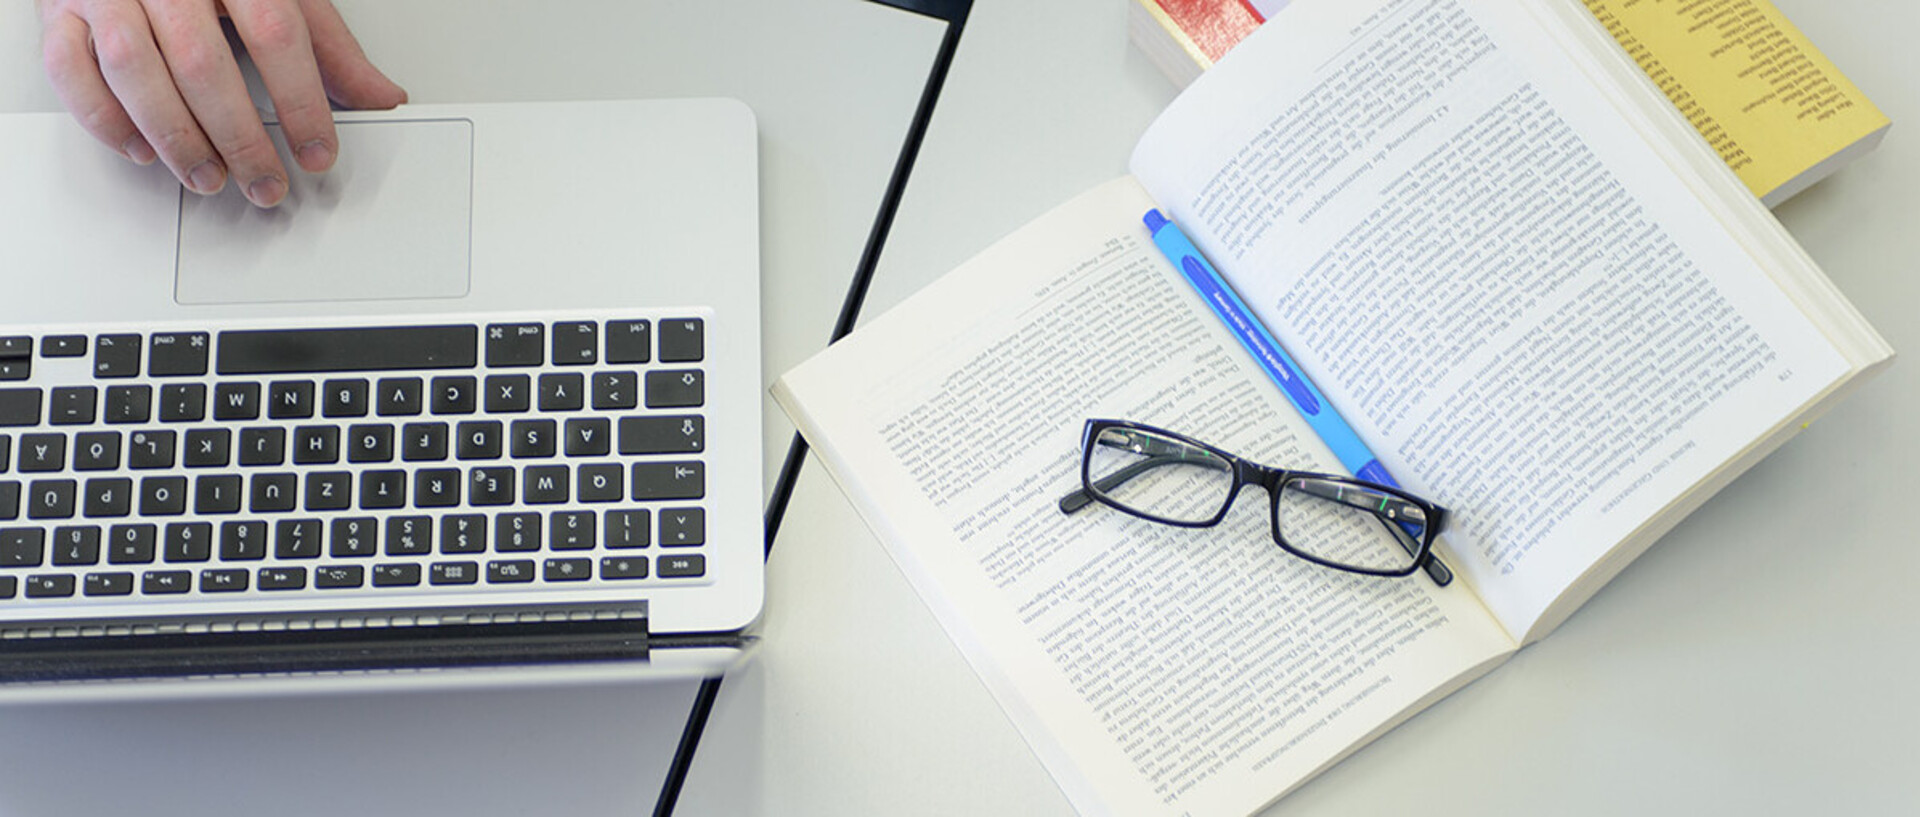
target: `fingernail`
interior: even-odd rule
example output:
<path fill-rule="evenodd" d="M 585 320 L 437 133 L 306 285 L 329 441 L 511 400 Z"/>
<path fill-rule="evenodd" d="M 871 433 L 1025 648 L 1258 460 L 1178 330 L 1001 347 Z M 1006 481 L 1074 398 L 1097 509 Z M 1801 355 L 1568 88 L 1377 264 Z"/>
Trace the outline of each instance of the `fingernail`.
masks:
<path fill-rule="evenodd" d="M 268 175 L 256 179 L 248 185 L 247 196 L 252 203 L 259 207 L 266 208 L 273 207 L 280 203 L 287 193 L 287 183 L 275 175 Z"/>
<path fill-rule="evenodd" d="M 329 168 L 334 160 L 335 154 L 333 148 L 323 140 L 316 139 L 299 146 L 296 151 L 299 164 L 310 172 L 320 172 Z"/>
<path fill-rule="evenodd" d="M 156 160 L 157 154 L 141 134 L 135 133 L 122 144 L 122 153 L 129 159 L 139 165 L 148 165 Z"/>
<path fill-rule="evenodd" d="M 188 187 L 200 195 L 211 195 L 218 192 L 225 183 L 225 173 L 223 168 L 214 160 L 206 160 L 194 166 L 188 173 Z"/>

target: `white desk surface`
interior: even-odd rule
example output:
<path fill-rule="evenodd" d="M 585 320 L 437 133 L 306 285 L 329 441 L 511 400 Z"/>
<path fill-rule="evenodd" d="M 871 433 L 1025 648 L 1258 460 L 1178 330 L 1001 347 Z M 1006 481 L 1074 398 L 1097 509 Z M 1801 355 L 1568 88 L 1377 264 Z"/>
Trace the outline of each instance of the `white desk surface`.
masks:
<path fill-rule="evenodd" d="M 1904 360 L 1694 514 L 1547 640 L 1382 738 L 1280 802 L 1272 814 L 1920 814 L 1920 703 L 1920 552 L 1904 519 L 1920 490 L 1920 373 Z M 324 814 L 637 814 L 651 809 L 653 780 L 634 779 L 671 748 L 692 690 L 473 693 L 451 696 L 66 707 L 0 714 L 0 814 Z M 764 645 L 757 662 L 727 679 L 681 803 L 681 814 L 1070 814 L 1067 802 L 901 576 L 820 470 L 807 469 L 772 557 Z M 873 315 L 1028 219 L 1123 169 L 1132 141 L 1174 91 L 1125 39 L 1123 0 L 979 0 L 867 308 Z M 1880 149 L 1775 212 L 1898 350 L 1919 349 L 1920 260 L 1920 81 L 1908 48 L 1920 6 L 1859 0 L 1775 0 L 1896 122 Z M 910 84 L 812 116 L 777 94 L 737 92 L 760 110 L 771 157 L 767 181 L 768 379 L 821 346 L 885 171 L 855 167 L 853 186 L 819 177 L 837 164 L 793 153 L 884 130 L 896 141 L 921 74 L 912 54 L 932 54 L 922 29 L 907 26 L 888 66 L 844 71 L 848 82 Z M 630 75 L 644 58 L 620 51 L 601 14 L 631 17 L 618 2 L 565 4 L 378 3 L 343 3 L 369 49 L 421 102 L 670 93 Z M 54 109 L 34 58 L 28 3 L 0 11 L 0 110 Z M 815 31 L 790 31 L 795 50 L 831 49 L 851 32 L 822 15 Z M 768 451 L 782 450 L 790 426 L 769 422 Z M 737 85 L 766 81 L 766 67 L 743 66 Z M 672 49 L 659 36 L 630 47 Z"/>

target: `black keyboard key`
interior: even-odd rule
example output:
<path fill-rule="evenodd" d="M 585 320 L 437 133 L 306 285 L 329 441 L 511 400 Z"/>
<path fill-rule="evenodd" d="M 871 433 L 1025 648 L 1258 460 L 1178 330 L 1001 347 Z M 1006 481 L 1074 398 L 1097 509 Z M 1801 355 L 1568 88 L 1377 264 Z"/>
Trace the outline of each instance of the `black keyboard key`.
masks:
<path fill-rule="evenodd" d="M 160 469 L 174 467 L 177 433 L 170 429 L 136 431 L 128 438 L 128 466 L 134 469 Z"/>
<path fill-rule="evenodd" d="M 74 575 L 62 574 L 42 574 L 27 576 L 25 596 L 29 598 L 71 597 L 74 593 L 76 583 Z"/>
<path fill-rule="evenodd" d="M 306 474 L 305 497 L 305 510 L 310 511 L 320 511 L 343 510 L 350 508 L 352 503 L 352 481 L 353 475 L 349 472 L 310 472 Z"/>
<path fill-rule="evenodd" d="M 207 373 L 210 335 L 204 332 L 176 332 L 172 333 L 156 333 L 150 337 L 148 372 L 151 377 L 185 376 L 199 376 Z"/>
<path fill-rule="evenodd" d="M 269 384 L 266 407 L 269 417 L 275 419 L 303 419 L 312 417 L 314 412 L 314 383 L 307 381 L 280 381 Z"/>
<path fill-rule="evenodd" d="M 554 456 L 557 449 L 557 426 L 554 420 L 547 419 L 529 419 L 512 422 L 510 452 L 513 458 L 548 458 Z"/>
<path fill-rule="evenodd" d="M 109 572 L 107 573 L 90 573 L 85 576 L 83 582 L 83 593 L 87 596 L 125 596 L 133 593 L 134 577 L 131 572 Z"/>
<path fill-rule="evenodd" d="M 667 370 L 647 372 L 646 377 L 646 404 L 648 408 L 686 408 L 702 406 L 704 402 L 704 376 L 701 370 Z"/>
<path fill-rule="evenodd" d="M 542 519 L 538 513 L 511 513 L 500 515 L 496 520 L 495 545 L 494 549 L 498 552 L 518 552 L 539 550 L 542 545 Z"/>
<path fill-rule="evenodd" d="M 49 358 L 64 358 L 85 356 L 88 345 L 88 338 L 84 335 L 52 335 L 41 338 L 41 356 Z"/>
<path fill-rule="evenodd" d="M 585 377 L 581 374 L 568 372 L 543 374 L 538 380 L 539 395 L 538 400 L 540 410 L 544 412 L 565 411 L 576 411 L 585 407 L 586 397 Z"/>
<path fill-rule="evenodd" d="M 704 464 L 698 461 L 682 461 L 680 462 L 640 463 L 634 464 L 631 469 L 631 498 L 637 501 L 676 499 L 696 499 L 704 497 Z"/>
<path fill-rule="evenodd" d="M 600 574 L 603 579 L 617 580 L 622 579 L 644 579 L 648 577 L 649 560 L 643 556 L 605 556 L 600 559 Z"/>
<path fill-rule="evenodd" d="M 208 568 L 200 571 L 200 588 L 203 593 L 213 593 L 241 592 L 248 589 L 251 573 L 246 569 L 233 568 L 225 569 Z"/>
<path fill-rule="evenodd" d="M 65 469 L 67 436 L 63 434 L 24 434 L 19 439 L 19 450 L 17 470 L 23 473 L 39 473 L 60 471 Z"/>
<path fill-rule="evenodd" d="M 148 523 L 114 525 L 108 532 L 108 562 L 115 564 L 145 564 L 154 562 L 158 536 L 158 526 Z"/>
<path fill-rule="evenodd" d="M 664 363 L 701 361 L 704 356 L 704 323 L 700 318 L 686 319 L 669 319 L 660 321 L 659 360 Z"/>
<path fill-rule="evenodd" d="M 596 541 L 597 519 L 592 511 L 554 511 L 549 518 L 549 548 L 553 550 L 589 550 L 595 547 Z"/>
<path fill-rule="evenodd" d="M 485 552 L 487 545 L 486 537 L 487 525 L 487 517 L 475 513 L 444 516 L 441 521 L 441 536 L 440 553 L 448 554 Z"/>
<path fill-rule="evenodd" d="M 488 324 L 486 336 L 486 362 L 489 367 L 528 366 L 540 366 L 544 361 L 545 344 L 544 325 L 536 323 L 520 324 Z"/>
<path fill-rule="evenodd" d="M 10 520 L 18 518 L 21 488 L 19 483 L 11 481 L 0 481 L 0 520 Z"/>
<path fill-rule="evenodd" d="M 334 426 L 302 426 L 294 429 L 292 459 L 295 464 L 331 464 L 339 461 L 340 455 L 339 427 Z"/>
<path fill-rule="evenodd" d="M 428 422 L 426 423 L 411 423 L 404 426 L 401 432 L 401 458 L 408 462 L 428 462 L 445 460 L 448 455 L 448 427 L 445 423 Z"/>
<path fill-rule="evenodd" d="M 165 385 L 161 388 L 159 413 L 161 422 L 198 422 L 206 417 L 207 387 L 202 383 L 177 383 Z"/>
<path fill-rule="evenodd" d="M 241 508 L 243 500 L 242 478 L 235 474 L 203 474 L 195 478 L 194 513 L 204 515 L 219 515 L 237 513 Z"/>
<path fill-rule="evenodd" d="M 259 417 L 261 409 L 260 384 L 253 382 L 224 382 L 216 385 L 214 392 L 214 416 L 216 420 L 253 420 Z"/>
<path fill-rule="evenodd" d="M 33 341 L 30 336 L 16 335 L 0 336 L 0 359 L 19 359 L 31 357 L 33 349 Z"/>
<path fill-rule="evenodd" d="M 359 507 L 364 510 L 380 510 L 404 507 L 406 501 L 408 476 L 407 472 L 396 470 L 363 471 L 360 476 Z"/>
<path fill-rule="evenodd" d="M 496 560 L 488 563 L 488 582 L 493 584 L 506 583 L 524 583 L 533 581 L 536 575 L 536 566 L 532 560 Z"/>
<path fill-rule="evenodd" d="M 598 463 L 579 466 L 578 472 L 577 501 L 584 503 L 616 502 L 625 498 L 624 480 L 625 470 L 621 465 L 610 463 Z"/>
<path fill-rule="evenodd" d="M 81 471 L 114 470 L 120 466 L 120 457 L 121 435 L 116 432 L 86 432 L 74 436 L 73 469 Z"/>
<path fill-rule="evenodd" d="M 461 487 L 464 476 L 458 469 L 423 469 L 416 472 L 414 478 L 414 505 L 423 508 L 454 507 L 460 504 L 462 494 Z"/>
<path fill-rule="evenodd" d="M 185 448 L 182 458 L 184 466 L 191 468 L 224 467 L 230 462 L 232 433 L 229 429 L 220 427 L 189 429 L 185 435 Z"/>
<path fill-rule="evenodd" d="M 45 559 L 45 530 L 37 528 L 0 528 L 0 568 L 33 567 L 40 566 Z"/>
<path fill-rule="evenodd" d="M 705 521 L 704 510 L 700 508 L 669 508 L 659 511 L 659 544 L 663 546 L 692 546 L 705 544 Z"/>
<path fill-rule="evenodd" d="M 188 593 L 192 588 L 193 581 L 191 572 L 183 570 L 169 570 L 167 571 L 147 571 L 142 575 L 141 592 L 147 595 L 171 595 Z"/>
<path fill-rule="evenodd" d="M 0 388 L 0 427 L 19 426 L 35 426 L 39 424 L 41 415 L 42 389 L 30 388 Z"/>
<path fill-rule="evenodd" d="M 134 377 L 140 374 L 142 338 L 136 334 L 110 334 L 101 336 L 96 340 L 93 367 L 95 376 L 103 378 L 117 378 Z"/>
<path fill-rule="evenodd" d="M 379 522 L 371 517 L 342 517 L 332 520 L 329 548 L 329 555 L 336 558 L 368 557 L 377 555 L 379 546 L 378 538 Z"/>
<path fill-rule="evenodd" d="M 230 521 L 221 525 L 219 551 L 222 561 L 257 561 L 266 558 L 268 529 L 264 521 Z"/>
<path fill-rule="evenodd" d="M 279 590 L 298 590 L 306 587 L 307 570 L 303 567 L 268 567 L 258 569 L 257 580 L 257 587 L 262 591 Z"/>
<path fill-rule="evenodd" d="M 214 536 L 211 524 L 203 522 L 170 523 L 165 527 L 163 537 L 163 559 L 167 562 L 205 562 L 212 558 Z"/>
<path fill-rule="evenodd" d="M 515 468 L 509 467 L 484 467 L 471 469 L 468 503 L 475 506 L 495 506 L 512 504 L 515 499 Z"/>
<path fill-rule="evenodd" d="M 95 387 L 83 386 L 81 387 L 61 387 L 53 388 L 50 393 L 48 421 L 54 425 L 86 425 L 94 422 L 98 398 L 98 391 Z"/>
<path fill-rule="evenodd" d="M 587 558 L 550 558 L 543 562 L 543 578 L 549 582 L 584 581 L 591 578 L 592 570 L 592 560 Z"/>
<path fill-rule="evenodd" d="M 526 468 L 523 475 L 524 483 L 522 493 L 522 501 L 527 504 L 557 504 L 567 502 L 571 497 L 570 474 L 569 467 L 562 465 L 551 466 L 530 466 Z"/>
<path fill-rule="evenodd" d="M 606 328 L 606 358 L 608 363 L 645 363 L 650 361 L 651 351 L 651 323 L 644 320 L 629 320 L 625 321 L 608 321 Z"/>
<path fill-rule="evenodd" d="M 442 562 L 431 564 L 429 582 L 434 585 L 458 585 L 473 584 L 478 581 L 478 565 L 474 562 Z"/>
<path fill-rule="evenodd" d="M 375 386 L 375 412 L 381 416 L 412 416 L 421 414 L 424 409 L 424 386 L 421 378 L 411 377 L 380 379 Z"/>
<path fill-rule="evenodd" d="M 675 453 L 696 453 L 704 450 L 704 418 L 696 415 L 671 415 L 664 416 L 622 417 L 619 422 L 619 452 L 624 455 L 666 454 Z"/>
<path fill-rule="evenodd" d="M 298 475 L 291 473 L 255 473 L 250 480 L 249 509 L 256 513 L 273 513 L 290 511 L 296 508 Z"/>
<path fill-rule="evenodd" d="M 12 599 L 18 594 L 17 584 L 17 578 L 14 576 L 6 575 L 0 577 L 0 600 Z"/>
<path fill-rule="evenodd" d="M 598 325 L 592 322 L 556 322 L 553 328 L 552 345 L 552 359 L 555 365 L 589 365 L 597 362 L 599 342 Z"/>
<path fill-rule="evenodd" d="M 284 462 L 286 454 L 286 428 L 274 426 L 272 427 L 251 427 L 242 429 L 239 438 L 239 463 L 243 466 L 277 466 Z"/>
<path fill-rule="evenodd" d="M 30 358 L 16 360 L 0 359 L 0 381 L 23 381 L 31 378 L 32 368 L 32 362 Z"/>
<path fill-rule="evenodd" d="M 52 563 L 61 566 L 83 566 L 97 564 L 101 558 L 101 529 L 96 526 L 86 525 L 82 526 L 67 526 L 55 529 L 52 536 Z"/>
<path fill-rule="evenodd" d="M 357 588 L 364 584 L 364 567 L 359 565 L 333 565 L 314 568 L 314 584 L 316 588 L 324 589 Z"/>
<path fill-rule="evenodd" d="M 35 480 L 29 484 L 27 495 L 27 515 L 29 519 L 71 519 L 75 514 L 77 504 L 78 482 L 71 479 Z"/>
<path fill-rule="evenodd" d="M 477 408 L 477 379 L 471 376 L 435 377 L 431 382 L 429 401 L 432 414 L 472 414 Z"/>
<path fill-rule="evenodd" d="M 376 565 L 373 570 L 373 586 L 378 587 L 416 586 L 421 582 L 421 565 L 406 563 Z"/>
<path fill-rule="evenodd" d="M 490 459 L 500 458 L 503 448 L 504 428 L 501 421 L 464 421 L 455 427 L 456 442 L 455 447 L 455 456 L 461 460 Z"/>
<path fill-rule="evenodd" d="M 274 556 L 280 559 L 301 559 L 316 558 L 321 554 L 322 527 L 319 519 L 283 519 L 275 523 L 274 530 Z"/>
<path fill-rule="evenodd" d="M 473 368 L 476 364 L 478 330 L 473 325 L 229 331 L 220 332 L 216 369 L 221 375 Z"/>
<path fill-rule="evenodd" d="M 433 527 L 431 518 L 424 516 L 407 516 L 387 518 L 385 537 L 385 553 L 390 556 L 417 555 L 431 553 L 433 545 Z"/>
<path fill-rule="evenodd" d="M 170 476 L 142 477 L 140 486 L 139 513 L 143 516 L 177 516 L 185 513 L 187 501 L 187 481 L 185 477 Z"/>
<path fill-rule="evenodd" d="M 651 512 L 644 509 L 608 510 L 603 517 L 603 528 L 605 543 L 608 548 L 637 548 L 646 547 L 651 544 Z"/>
<path fill-rule="evenodd" d="M 390 462 L 394 457 L 393 426 L 381 424 L 362 424 L 349 427 L 347 434 L 347 460 L 353 463 L 377 463 Z"/>
<path fill-rule="evenodd" d="M 328 417 L 342 417 L 349 418 L 366 416 L 370 409 L 370 384 L 366 379 L 354 379 L 326 380 L 322 392 L 322 415 Z"/>
<path fill-rule="evenodd" d="M 105 401 L 104 422 L 111 424 L 131 424 L 148 422 L 151 416 L 152 392 L 151 387 L 146 385 L 119 385 L 106 388 Z"/>
<path fill-rule="evenodd" d="M 691 578 L 705 576 L 705 556 L 697 554 L 673 554 L 660 556 L 658 570 L 660 578 Z"/>
<path fill-rule="evenodd" d="M 10 469 L 11 457 L 11 438 L 4 435 L 0 435 L 0 473 L 4 473 Z"/>
<path fill-rule="evenodd" d="M 490 413 L 513 413 L 526 412 L 531 408 L 533 389 L 531 376 L 523 374 L 506 374 L 486 377 L 484 403 L 486 411 Z"/>
<path fill-rule="evenodd" d="M 592 407 L 597 410 L 623 410 L 637 407 L 639 398 L 639 376 L 631 371 L 597 372 L 592 377 Z"/>

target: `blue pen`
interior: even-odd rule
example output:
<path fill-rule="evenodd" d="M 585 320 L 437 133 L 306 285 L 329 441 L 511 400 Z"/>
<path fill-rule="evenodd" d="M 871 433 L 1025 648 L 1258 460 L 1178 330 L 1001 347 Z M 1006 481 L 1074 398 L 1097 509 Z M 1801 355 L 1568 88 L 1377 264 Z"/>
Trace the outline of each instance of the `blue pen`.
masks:
<path fill-rule="evenodd" d="M 1147 211 L 1143 219 L 1156 245 L 1176 267 L 1279 387 L 1349 472 L 1361 479 L 1396 488 L 1401 487 L 1346 422 L 1331 407 L 1317 389 L 1298 370 L 1297 365 L 1247 307 L 1188 237 L 1157 209 Z M 1445 586 L 1453 579 L 1450 569 L 1435 555 L 1428 559 L 1424 568 L 1437 584 Z"/>

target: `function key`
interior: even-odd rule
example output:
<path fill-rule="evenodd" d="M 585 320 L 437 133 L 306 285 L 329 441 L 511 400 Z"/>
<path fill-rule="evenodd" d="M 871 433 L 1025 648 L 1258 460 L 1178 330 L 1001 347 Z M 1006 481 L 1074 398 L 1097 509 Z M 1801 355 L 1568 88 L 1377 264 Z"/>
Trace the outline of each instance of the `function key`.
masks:
<path fill-rule="evenodd" d="M 606 355 L 608 363 L 650 363 L 651 347 L 651 323 L 645 320 L 629 320 L 625 321 L 611 321 L 607 323 Z"/>
<path fill-rule="evenodd" d="M 111 572 L 109 573 L 95 573 L 87 574 L 84 579 L 84 595 L 89 596 L 123 596 L 132 594 L 134 583 L 134 575 L 129 572 Z"/>
<path fill-rule="evenodd" d="M 665 362 L 691 362 L 703 360 L 704 354 L 704 323 L 700 318 L 669 319 L 660 321 L 660 361 Z"/>
<path fill-rule="evenodd" d="M 15 576 L 0 576 L 0 599 L 9 599 L 14 598 L 17 593 L 17 581 Z"/>
<path fill-rule="evenodd" d="M 486 364 L 493 367 L 504 366 L 538 366 L 544 362 L 545 346 L 544 326 L 536 323 L 526 324 L 489 324 L 486 333 Z"/>
<path fill-rule="evenodd" d="M 31 357 L 33 346 L 32 338 L 28 336 L 0 336 L 0 359 L 17 359 Z"/>
<path fill-rule="evenodd" d="M 605 556 L 600 559 L 600 571 L 602 579 L 644 579 L 648 577 L 649 560 L 644 556 Z"/>
<path fill-rule="evenodd" d="M 154 377 L 177 376 L 200 376 L 207 372 L 210 347 L 210 335 L 205 332 L 179 332 L 175 333 L 155 333 L 150 338 L 149 375 Z"/>
<path fill-rule="evenodd" d="M 473 562 L 441 562 L 430 565 L 430 583 L 434 585 L 474 584 L 478 579 L 478 565 Z"/>
<path fill-rule="evenodd" d="M 552 341 L 553 361 L 556 365 L 586 365 L 596 363 L 599 343 L 598 325 L 592 322 L 560 322 L 555 324 Z"/>
<path fill-rule="evenodd" d="M 84 335 L 55 335 L 42 338 L 41 345 L 41 356 L 49 358 L 79 357 L 85 355 L 88 344 L 88 338 Z"/>
<path fill-rule="evenodd" d="M 112 334 L 100 336 L 97 341 L 94 356 L 94 373 L 97 377 L 108 378 L 134 377 L 140 374 L 142 338 L 137 334 Z"/>
<path fill-rule="evenodd" d="M 75 593 L 75 576 L 68 574 L 43 574 L 29 576 L 26 580 L 26 597 L 31 598 L 70 597 Z"/>
<path fill-rule="evenodd" d="M 257 587 L 261 590 L 294 590 L 303 589 L 306 584 L 306 569 L 302 567 L 271 567 L 258 569 Z"/>
<path fill-rule="evenodd" d="M 149 595 L 159 595 L 182 594 L 189 592 L 193 583 L 191 571 L 182 570 L 166 570 L 164 571 L 148 571 L 142 574 L 142 593 Z"/>
<path fill-rule="evenodd" d="M 549 582 L 572 581 L 584 581 L 592 577 L 592 561 L 586 558 L 550 558 L 543 561 L 543 578 Z"/>
<path fill-rule="evenodd" d="M 705 557 L 697 554 L 675 554 L 660 557 L 658 567 L 659 577 L 664 578 L 690 578 L 703 576 L 705 571 Z"/>

